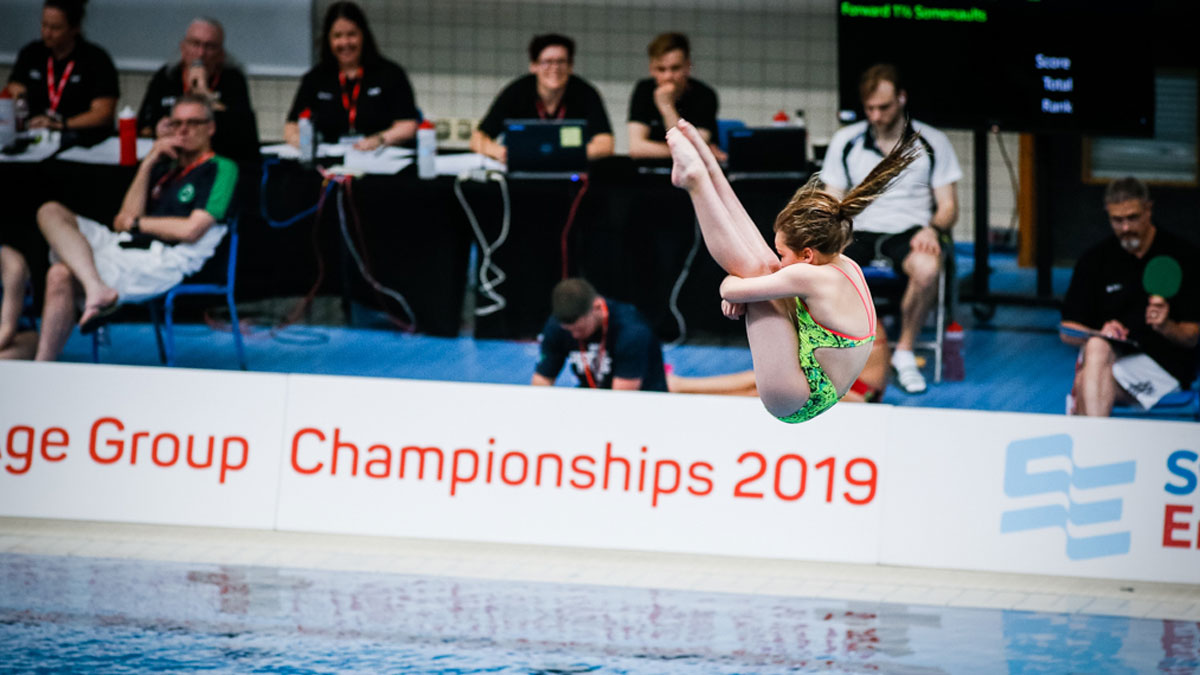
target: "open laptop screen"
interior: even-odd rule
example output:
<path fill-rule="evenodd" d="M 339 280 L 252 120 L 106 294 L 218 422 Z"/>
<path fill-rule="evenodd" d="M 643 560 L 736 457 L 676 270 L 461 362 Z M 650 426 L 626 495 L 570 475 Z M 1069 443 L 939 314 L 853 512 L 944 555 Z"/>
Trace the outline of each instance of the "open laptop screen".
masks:
<path fill-rule="evenodd" d="M 505 143 L 507 150 L 507 167 L 510 175 L 526 175 L 549 174 L 553 176 L 583 173 L 587 167 L 585 133 L 586 121 L 581 119 L 546 120 L 537 119 L 506 119 Z"/>

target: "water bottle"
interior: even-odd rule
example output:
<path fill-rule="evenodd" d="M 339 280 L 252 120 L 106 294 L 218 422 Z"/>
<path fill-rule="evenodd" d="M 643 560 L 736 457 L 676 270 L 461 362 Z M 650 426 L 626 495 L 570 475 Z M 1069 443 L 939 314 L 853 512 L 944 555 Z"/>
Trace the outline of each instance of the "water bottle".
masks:
<path fill-rule="evenodd" d="M 299 154 L 300 162 L 305 165 L 311 165 L 315 160 L 316 154 L 316 150 L 311 110 L 305 109 L 300 113 L 298 121 L 299 135 Z"/>
<path fill-rule="evenodd" d="M 789 120 L 787 113 L 781 109 L 773 117 L 772 122 L 773 126 L 780 127 L 788 126 Z"/>
<path fill-rule="evenodd" d="M 802 109 L 796 109 L 794 117 L 792 121 L 792 126 L 803 129 L 806 129 L 806 120 L 805 111 Z"/>
<path fill-rule="evenodd" d="M 418 175 L 420 179 L 432 179 L 437 176 L 436 161 L 437 137 L 436 127 L 427 119 L 420 124 L 417 133 L 417 159 Z"/>
<path fill-rule="evenodd" d="M 963 327 L 956 321 L 950 323 L 946 328 L 944 336 L 943 355 L 943 378 L 948 381 L 962 381 L 965 376 L 965 368 L 963 354 L 963 342 L 964 334 Z"/>
<path fill-rule="evenodd" d="M 16 97 L 14 101 L 14 112 L 15 128 L 18 133 L 22 132 L 26 130 L 26 123 L 29 117 L 29 106 L 26 98 L 23 94 Z"/>
<path fill-rule="evenodd" d="M 119 165 L 124 166 L 132 166 L 137 163 L 136 132 L 136 115 L 130 107 L 126 106 L 120 112 L 118 117 L 119 155 Z"/>
<path fill-rule="evenodd" d="M 4 146 L 11 142 L 15 137 L 17 132 L 15 120 L 15 115 L 14 102 L 7 89 L 0 92 L 0 147 Z"/>

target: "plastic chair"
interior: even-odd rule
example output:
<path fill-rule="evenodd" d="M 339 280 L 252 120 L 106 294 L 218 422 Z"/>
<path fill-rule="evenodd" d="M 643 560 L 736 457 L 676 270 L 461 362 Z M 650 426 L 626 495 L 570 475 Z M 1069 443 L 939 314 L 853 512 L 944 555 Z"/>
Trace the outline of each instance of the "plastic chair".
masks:
<path fill-rule="evenodd" d="M 717 122 L 717 133 L 718 147 L 724 152 L 728 152 L 728 141 L 730 132 L 735 129 L 746 128 L 745 122 L 741 120 L 729 119 L 719 119 Z"/>
<path fill-rule="evenodd" d="M 180 295 L 224 295 L 231 319 L 233 337 L 240 369 L 247 370 L 244 347 L 234 295 L 239 234 L 237 215 L 228 220 L 228 244 L 227 259 L 223 281 L 215 283 L 193 283 L 186 279 L 162 295 L 146 301 L 154 326 L 160 362 L 170 367 L 175 365 L 175 353 L 173 312 L 175 300 Z M 92 348 L 93 362 L 99 362 L 99 330 L 92 337 Z"/>
<path fill-rule="evenodd" d="M 945 327 L 947 323 L 946 318 L 946 270 L 944 265 L 939 274 L 935 316 L 935 336 L 933 340 L 919 341 L 914 344 L 914 348 L 931 350 L 934 355 L 934 383 L 941 383 L 942 376 Z M 862 267 L 865 278 L 870 286 L 873 282 L 888 283 L 900 283 L 901 279 L 892 269 L 870 266 Z"/>

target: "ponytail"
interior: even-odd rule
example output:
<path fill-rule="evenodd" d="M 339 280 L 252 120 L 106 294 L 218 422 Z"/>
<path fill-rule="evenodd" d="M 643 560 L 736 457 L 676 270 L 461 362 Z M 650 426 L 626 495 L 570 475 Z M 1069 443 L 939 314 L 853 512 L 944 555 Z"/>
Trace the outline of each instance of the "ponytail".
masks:
<path fill-rule="evenodd" d="M 839 254 L 853 239 L 853 219 L 893 185 L 900 175 L 920 154 L 919 134 L 908 125 L 901 141 L 867 176 L 862 183 L 851 190 L 840 200 L 832 197 L 816 174 L 797 191 L 776 219 L 775 231 L 784 233 L 786 246 L 797 252 L 808 246 L 824 254 Z"/>

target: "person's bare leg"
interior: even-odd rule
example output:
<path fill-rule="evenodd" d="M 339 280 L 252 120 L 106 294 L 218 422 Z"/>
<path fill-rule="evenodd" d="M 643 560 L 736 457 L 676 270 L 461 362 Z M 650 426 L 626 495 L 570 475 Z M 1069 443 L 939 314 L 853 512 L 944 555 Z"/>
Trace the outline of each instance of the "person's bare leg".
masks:
<path fill-rule="evenodd" d="M 688 377 L 673 375 L 668 375 L 668 390 L 674 393 L 710 394 L 723 395 L 757 396 L 757 389 L 754 372 L 752 370 L 712 376 Z"/>
<path fill-rule="evenodd" d="M 17 333 L 8 346 L 4 348 L 0 348 L 0 360 L 28 360 L 33 358 L 36 352 L 38 339 L 38 335 L 35 331 L 29 330 Z"/>
<path fill-rule="evenodd" d="M 1106 417 L 1110 415 L 1118 391 L 1122 391 L 1112 375 L 1112 369 L 1116 356 L 1111 344 L 1103 338 L 1092 337 L 1083 346 L 1083 361 L 1076 375 L 1076 397 L 1077 411 L 1079 415 Z"/>
<path fill-rule="evenodd" d="M 79 229 L 75 214 L 60 203 L 48 202 L 39 208 L 37 216 L 39 227 L 54 253 L 66 265 L 82 287 L 84 294 L 84 310 L 78 322 L 82 324 L 105 308 L 117 302 L 118 293 L 102 281 L 96 268 L 91 247 Z"/>
<path fill-rule="evenodd" d="M 68 267 L 62 263 L 56 263 L 49 268 L 47 278 L 41 329 L 35 359 L 41 361 L 56 361 L 75 326 L 76 302 L 81 290 Z"/>
<path fill-rule="evenodd" d="M 746 330 L 751 352 L 757 389 L 761 401 L 770 414 L 779 417 L 791 415 L 805 405 L 810 395 L 808 383 L 798 361 L 798 337 L 791 317 L 795 301 L 775 300 L 748 304 L 746 310 Z"/>
<path fill-rule="evenodd" d="M 667 141 L 673 156 L 672 180 L 673 184 L 686 190 L 691 198 L 706 246 L 713 259 L 728 273 L 742 278 L 762 276 L 779 268 L 779 261 L 765 246 L 760 249 L 750 246 L 740 234 L 723 202 L 718 195 L 707 170 L 695 147 L 676 127 L 667 133 Z"/>
<path fill-rule="evenodd" d="M 937 285 L 940 268 L 940 259 L 933 254 L 912 252 L 906 257 L 903 264 L 905 273 L 910 277 L 901 302 L 901 324 L 896 349 L 902 351 L 911 351 L 937 296 Z"/>
<path fill-rule="evenodd" d="M 756 255 L 775 256 L 771 247 L 764 239 L 733 190 L 710 147 L 694 126 L 682 118 L 677 125 L 681 133 L 690 141 L 707 168 L 718 196 L 731 216 L 731 221 L 738 230 L 739 234 L 752 249 L 756 249 Z"/>
<path fill-rule="evenodd" d="M 18 324 L 25 299 L 25 294 L 29 276 L 29 271 L 26 261 L 19 251 L 8 246 L 0 246 L 0 284 L 2 284 L 2 298 L 0 298 L 0 350 L 10 347 L 17 332 Z"/>

